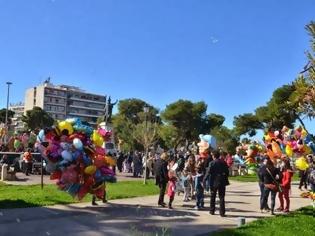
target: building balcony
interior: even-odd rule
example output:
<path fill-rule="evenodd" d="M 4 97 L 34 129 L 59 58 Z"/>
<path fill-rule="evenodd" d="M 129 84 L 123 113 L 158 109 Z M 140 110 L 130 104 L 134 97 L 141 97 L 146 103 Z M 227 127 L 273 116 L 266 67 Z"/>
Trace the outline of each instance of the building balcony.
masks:
<path fill-rule="evenodd" d="M 86 106 L 71 105 L 68 106 L 70 107 L 82 109 L 89 110 L 93 110 L 98 111 L 105 112 L 105 106 L 103 109 L 99 108 L 97 108 Z"/>
<path fill-rule="evenodd" d="M 97 104 L 101 104 L 105 106 L 106 104 L 106 102 L 105 101 L 101 102 L 103 101 L 98 101 L 86 99 L 78 98 L 72 96 L 72 97 L 67 98 L 70 100 L 79 101 L 93 103 Z"/>
<path fill-rule="evenodd" d="M 69 112 L 69 115 L 76 117 L 86 117 L 97 118 L 101 116 L 99 115 L 94 115 L 90 114 L 78 113 Z"/>

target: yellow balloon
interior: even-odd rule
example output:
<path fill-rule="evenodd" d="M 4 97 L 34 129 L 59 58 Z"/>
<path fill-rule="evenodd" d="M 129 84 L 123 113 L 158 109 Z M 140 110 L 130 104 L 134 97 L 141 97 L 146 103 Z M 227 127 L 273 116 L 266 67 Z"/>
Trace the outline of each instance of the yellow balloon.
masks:
<path fill-rule="evenodd" d="M 69 122 L 65 121 L 62 121 L 58 123 L 58 127 L 61 132 L 65 130 L 68 130 L 68 134 L 71 135 L 73 132 L 73 128 L 71 124 Z"/>
<path fill-rule="evenodd" d="M 96 171 L 96 166 L 92 165 L 91 165 L 87 167 L 86 167 L 84 171 L 85 173 L 89 175 L 93 175 Z"/>
<path fill-rule="evenodd" d="M 109 156 L 106 156 L 105 158 L 108 165 L 112 166 L 116 166 L 116 161 L 113 157 Z"/>
<path fill-rule="evenodd" d="M 100 136 L 96 130 L 94 130 L 92 136 L 92 140 L 95 145 L 101 147 L 103 145 L 104 141 L 103 137 L 101 135 Z"/>
<path fill-rule="evenodd" d="M 309 168 L 308 162 L 307 164 L 305 157 L 304 159 L 304 157 L 300 157 L 300 158 L 296 160 L 295 164 L 297 168 L 298 169 L 303 171 Z"/>
<path fill-rule="evenodd" d="M 304 139 L 307 135 L 307 132 L 304 128 L 301 133 L 301 137 Z"/>
<path fill-rule="evenodd" d="M 288 145 L 286 145 L 286 149 L 285 150 L 288 157 L 292 157 L 293 155 L 293 149 Z"/>
<path fill-rule="evenodd" d="M 314 153 L 312 151 L 312 150 L 309 146 L 305 145 L 304 144 L 303 150 L 304 148 L 304 154 L 306 155 Z"/>

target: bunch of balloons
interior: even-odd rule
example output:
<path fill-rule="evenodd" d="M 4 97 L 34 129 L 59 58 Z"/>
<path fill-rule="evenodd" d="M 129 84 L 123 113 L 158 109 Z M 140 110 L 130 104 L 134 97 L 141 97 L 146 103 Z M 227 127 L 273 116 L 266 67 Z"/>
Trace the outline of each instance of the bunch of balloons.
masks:
<path fill-rule="evenodd" d="M 237 155 L 238 160 L 235 161 L 238 161 L 240 164 L 245 165 L 246 165 L 248 172 L 249 175 L 253 175 L 256 174 L 257 170 L 258 167 L 256 158 L 263 150 L 263 146 L 259 143 L 255 141 L 251 141 L 250 143 L 243 143 L 241 146 L 237 147 L 237 152 L 241 154 L 243 153 L 244 155 L 244 159 L 240 159 L 239 155 L 238 157 Z"/>
<path fill-rule="evenodd" d="M 79 118 L 73 118 L 58 122 L 57 126 L 52 127 L 41 130 L 38 135 L 36 146 L 40 151 L 47 162 L 47 171 L 51 173 L 50 179 L 56 180 L 57 187 L 62 190 L 67 192 L 81 201 L 87 193 L 95 194 L 99 198 L 103 198 L 105 182 L 116 182 L 116 178 L 111 166 L 116 165 L 116 161 L 113 157 L 106 155 L 106 151 L 103 147 L 105 142 L 111 137 L 111 132 L 101 128 L 95 130 L 91 127 L 82 123 Z"/>
<path fill-rule="evenodd" d="M 301 127 L 298 127 L 294 129 L 289 129 L 288 127 L 284 126 L 281 131 L 271 131 L 267 132 L 264 136 L 264 140 L 267 150 L 268 155 L 274 162 L 278 159 L 285 155 L 291 158 L 294 157 L 298 157 L 305 156 L 309 154 L 315 154 L 315 145 L 310 134 L 308 134 L 306 130 Z M 296 165 L 298 169 L 305 169 L 305 164 L 301 161 L 297 161 Z"/>
<path fill-rule="evenodd" d="M 200 140 L 201 141 L 197 144 L 199 148 L 199 152 L 200 158 L 207 158 L 209 155 L 209 150 L 210 148 L 215 149 L 217 149 L 216 139 L 212 136 L 210 135 L 206 135 L 200 134 L 199 136 Z"/>

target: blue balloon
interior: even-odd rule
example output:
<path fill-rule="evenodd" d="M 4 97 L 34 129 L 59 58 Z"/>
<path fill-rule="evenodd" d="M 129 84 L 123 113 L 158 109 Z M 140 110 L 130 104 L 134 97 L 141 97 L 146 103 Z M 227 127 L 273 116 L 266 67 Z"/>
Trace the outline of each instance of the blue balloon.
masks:
<path fill-rule="evenodd" d="M 83 161 L 86 167 L 87 166 L 88 166 L 92 164 L 92 160 L 86 155 L 83 156 Z"/>
<path fill-rule="evenodd" d="M 42 128 L 42 130 L 39 131 L 41 132 L 39 132 L 37 137 L 40 142 L 44 142 L 45 140 L 45 132 Z"/>
<path fill-rule="evenodd" d="M 307 144 L 311 142 L 312 140 L 311 136 L 309 134 L 305 137 L 304 142 L 306 144 Z"/>
<path fill-rule="evenodd" d="M 214 149 L 218 148 L 217 147 L 217 143 L 215 137 L 214 137 L 211 135 L 202 135 L 198 136 L 201 137 L 199 138 L 209 143 L 210 147 L 212 147 Z"/>
<path fill-rule="evenodd" d="M 313 142 L 309 142 L 308 145 L 311 149 L 313 153 L 314 155 L 315 153 L 315 144 Z"/>
<path fill-rule="evenodd" d="M 102 176 L 101 172 L 99 171 L 101 170 L 97 170 L 95 173 L 95 179 L 97 180 L 101 178 Z"/>
<path fill-rule="evenodd" d="M 76 161 L 82 154 L 82 152 L 78 150 L 76 150 L 73 154 L 73 160 Z"/>

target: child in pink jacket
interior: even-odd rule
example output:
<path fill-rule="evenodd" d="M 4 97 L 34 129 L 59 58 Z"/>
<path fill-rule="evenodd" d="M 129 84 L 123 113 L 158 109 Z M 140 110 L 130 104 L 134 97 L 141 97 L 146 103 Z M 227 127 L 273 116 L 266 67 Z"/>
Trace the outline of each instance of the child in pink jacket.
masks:
<path fill-rule="evenodd" d="M 168 183 L 167 194 L 169 197 L 169 202 L 168 207 L 169 209 L 173 209 L 172 204 L 174 200 L 176 187 L 176 179 L 174 171 L 170 171 L 169 174 L 169 179 Z"/>

